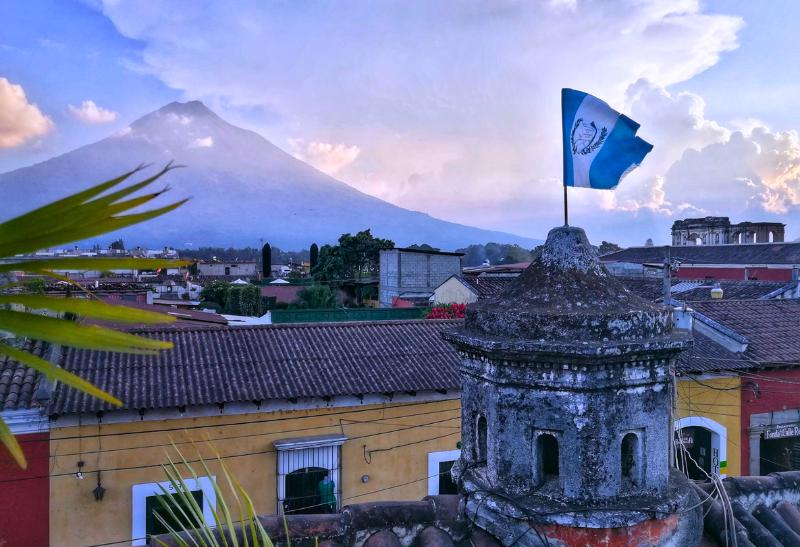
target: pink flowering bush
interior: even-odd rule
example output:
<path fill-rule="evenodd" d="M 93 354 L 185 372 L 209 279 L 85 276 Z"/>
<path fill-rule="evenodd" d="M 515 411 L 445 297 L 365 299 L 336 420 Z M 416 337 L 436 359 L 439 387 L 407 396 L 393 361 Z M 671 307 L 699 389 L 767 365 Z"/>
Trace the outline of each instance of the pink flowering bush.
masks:
<path fill-rule="evenodd" d="M 454 303 L 447 305 L 436 305 L 425 315 L 426 319 L 449 319 L 464 318 L 465 314 L 466 304 L 458 304 Z"/>

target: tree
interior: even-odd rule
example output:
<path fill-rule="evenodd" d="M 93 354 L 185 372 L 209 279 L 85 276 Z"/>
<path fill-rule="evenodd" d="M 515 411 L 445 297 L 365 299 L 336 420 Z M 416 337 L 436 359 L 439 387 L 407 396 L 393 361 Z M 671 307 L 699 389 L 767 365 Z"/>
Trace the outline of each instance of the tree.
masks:
<path fill-rule="evenodd" d="M 371 230 L 367 229 L 354 235 L 347 233 L 342 235 L 335 246 L 324 246 L 320 250 L 319 263 L 314 274 L 318 279 L 331 281 L 350 280 L 360 280 L 364 275 L 371 276 L 376 276 L 379 268 L 379 256 L 380 250 L 394 248 L 394 242 L 387 239 L 376 238 L 371 234 Z"/>
<path fill-rule="evenodd" d="M 431 251 L 440 251 L 440 249 L 438 248 L 433 247 L 427 244 L 423 243 L 424 244 L 414 244 L 407 247 L 405 248 L 410 249 L 416 250 Z"/>
<path fill-rule="evenodd" d="M 75 375 L 46 360 L 25 351 L 18 342 L 27 339 L 80 348 L 151 355 L 172 347 L 171 343 L 66 319 L 77 316 L 116 323 L 169 323 L 176 320 L 173 316 L 126 307 L 114 306 L 96 299 L 50 297 L 33 292 L 8 290 L 13 284 L 0 281 L 0 330 L 15 336 L 0 341 L 0 354 L 41 372 L 50 382 L 60 382 L 118 407 L 123 405 L 122 401 Z M 138 183 L 123 185 L 126 180 L 140 172 L 142 167 L 12 219 L 0 223 L 0 259 L 9 259 L 19 254 L 31 253 L 43 248 L 88 239 L 151 219 L 176 209 L 185 203 L 185 199 L 165 206 L 130 214 L 124 214 L 132 209 L 139 208 L 164 192 L 156 192 L 133 199 L 125 199 L 161 177 L 173 168 L 169 165 L 156 174 Z M 53 276 L 54 269 L 104 270 L 114 268 L 149 269 L 185 266 L 187 262 L 155 259 L 95 257 L 64 257 L 32 260 L 21 264 L 12 260 L 0 260 L 0 276 L 9 277 L 10 273 L 23 268 L 28 273 Z M 23 469 L 27 464 L 23 451 L 4 421 L 0 417 L 0 440 Z M 47 310 L 47 315 L 34 310 Z"/>
<path fill-rule="evenodd" d="M 653 247 L 654 245 L 652 238 L 647 238 L 645 245 L 647 247 Z"/>
<path fill-rule="evenodd" d="M 533 252 L 525 249 L 515 244 L 500 244 L 491 242 L 485 245 L 474 244 L 462 249 L 457 249 L 456 252 L 465 253 L 462 261 L 464 266 L 477 266 L 482 265 L 486 259 L 492 264 L 509 263 L 530 262 L 533 257 Z"/>
<path fill-rule="evenodd" d="M 258 286 L 247 284 L 249 285 L 241 285 L 239 292 L 239 310 L 241 315 L 250 316 L 259 316 L 261 313 L 261 299 L 260 290 Z"/>
<path fill-rule="evenodd" d="M 121 238 L 114 241 L 110 244 L 109 249 L 113 250 L 124 251 L 125 249 L 124 243 L 122 239 Z"/>
<path fill-rule="evenodd" d="M 242 315 L 241 302 L 241 298 L 242 286 L 238 285 L 230 284 L 227 288 L 225 295 L 225 301 L 224 305 L 226 313 L 234 315 Z"/>
<path fill-rule="evenodd" d="M 319 248 L 316 243 L 313 243 L 310 248 L 310 267 L 312 271 L 315 268 L 318 262 L 319 256 Z"/>
<path fill-rule="evenodd" d="M 264 278 L 272 277 L 271 276 L 272 254 L 271 247 L 267 242 L 262 248 L 262 273 Z"/>
<path fill-rule="evenodd" d="M 333 293 L 327 285 L 311 285 L 298 292 L 297 297 L 292 307 L 311 309 L 318 309 L 331 308 L 335 307 L 335 298 Z"/>
<path fill-rule="evenodd" d="M 34 277 L 36 278 L 27 279 L 23 281 L 23 286 L 28 293 L 39 295 L 43 295 L 45 292 L 45 284 L 44 280 L 40 277 Z"/>
<path fill-rule="evenodd" d="M 216 303 L 223 307 L 225 306 L 229 284 L 222 281 L 212 281 L 204 286 L 200 295 L 202 300 Z"/>
<path fill-rule="evenodd" d="M 617 244 L 605 241 L 602 241 L 598 249 L 598 254 L 602 256 L 608 254 L 622 250 L 622 248 Z"/>

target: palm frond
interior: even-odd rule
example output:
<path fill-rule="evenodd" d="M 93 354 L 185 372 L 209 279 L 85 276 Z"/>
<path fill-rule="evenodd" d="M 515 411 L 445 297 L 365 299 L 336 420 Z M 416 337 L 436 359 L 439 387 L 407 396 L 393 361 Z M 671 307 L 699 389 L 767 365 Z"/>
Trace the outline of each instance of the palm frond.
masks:
<path fill-rule="evenodd" d="M 152 219 L 180 207 L 187 199 L 141 212 L 128 212 L 146 205 L 167 191 L 167 187 L 135 197 L 128 197 L 152 184 L 175 167 L 170 163 L 156 173 L 135 183 L 123 185 L 128 179 L 146 167 L 142 165 L 124 174 L 9 220 L 0 223 L 0 269 L 0 274 L 19 271 L 46 275 L 73 283 L 70 279 L 52 272 L 59 269 L 149 269 L 175 267 L 189 264 L 185 261 L 127 258 L 51 258 L 22 262 L 13 260 L 13 255 L 34 252 L 47 247 L 69 243 L 100 235 Z M 46 310 L 52 314 L 70 313 L 93 319 L 125 323 L 169 323 L 175 319 L 165 314 L 156 314 L 128 307 L 117 307 L 99 301 L 73 298 L 50 298 L 40 295 L 10 293 L 19 286 L 13 280 L 0 286 L 0 317 L 0 331 L 5 331 L 18 338 L 25 338 L 80 348 L 152 355 L 173 346 L 169 343 L 133 335 L 104 327 L 80 324 L 67 320 L 35 313 L 29 310 Z M 58 381 L 120 407 L 122 402 L 88 382 L 41 358 L 0 342 L 0 352 L 40 372 L 52 380 Z M 0 418 L 0 440 L 21 467 L 26 468 L 25 456 L 7 425 Z M 12 305 L 22 305 L 28 310 L 24 312 L 8 309 Z"/>

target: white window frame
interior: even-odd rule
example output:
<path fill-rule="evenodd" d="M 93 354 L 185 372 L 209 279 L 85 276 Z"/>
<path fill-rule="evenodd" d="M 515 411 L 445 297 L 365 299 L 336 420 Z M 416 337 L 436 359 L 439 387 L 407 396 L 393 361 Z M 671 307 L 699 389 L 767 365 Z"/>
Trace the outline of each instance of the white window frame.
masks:
<path fill-rule="evenodd" d="M 452 461 L 457 461 L 461 456 L 461 450 L 457 449 L 455 450 L 431 452 L 427 454 L 428 460 L 428 495 L 439 495 L 439 464 L 443 462 Z"/>
<path fill-rule="evenodd" d="M 323 449 L 329 449 L 335 447 L 341 447 L 347 439 L 345 435 L 334 435 L 308 437 L 278 440 L 273 443 L 277 451 L 277 508 L 279 514 L 283 514 L 283 504 L 286 494 L 285 476 L 303 467 L 309 461 L 303 458 L 306 450 Z M 334 482 L 337 494 L 336 498 L 337 506 L 341 507 L 341 448 L 335 450 L 325 451 L 320 456 L 316 456 L 311 460 L 330 471 L 330 479 Z"/>
<path fill-rule="evenodd" d="M 146 545 L 146 523 L 147 519 L 146 508 L 146 501 L 148 497 L 163 494 L 162 487 L 171 492 L 176 491 L 170 481 L 165 482 L 136 484 L 132 486 L 132 545 Z M 216 476 L 209 477 L 200 477 L 196 479 L 182 479 L 189 491 L 195 491 L 199 490 L 203 492 L 203 515 L 205 522 L 214 527 L 216 523 L 212 509 L 216 509 L 216 493 L 213 486 L 212 481 L 216 482 Z"/>

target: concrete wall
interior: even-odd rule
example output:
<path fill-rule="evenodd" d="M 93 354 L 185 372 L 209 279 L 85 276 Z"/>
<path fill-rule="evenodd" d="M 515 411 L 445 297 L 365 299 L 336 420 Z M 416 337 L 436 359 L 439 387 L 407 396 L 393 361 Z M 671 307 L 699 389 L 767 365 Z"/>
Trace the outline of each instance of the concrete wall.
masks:
<path fill-rule="evenodd" d="M 50 545 L 83 546 L 131 539 L 132 530 L 132 487 L 136 484 L 165 481 L 165 476 L 158 464 L 166 462 L 166 451 L 172 438 L 178 444 L 210 438 L 253 500 L 257 514 L 276 513 L 276 458 L 273 442 L 280 439 L 344 433 L 349 439 L 342 447 L 342 504 L 379 500 L 417 500 L 427 495 L 427 453 L 436 451 L 453 450 L 460 438 L 460 404 L 457 399 L 434 402 L 409 403 L 252 414 L 101 425 L 99 429 L 103 436 L 98 438 L 98 424 L 53 429 L 50 447 Z M 107 490 L 101 503 L 93 499 L 97 469 L 102 469 L 102 483 Z M 79 481 L 74 475 L 78 460 L 85 461 L 85 479 Z M 180 448 L 189 459 L 195 459 L 197 454 L 191 444 L 180 444 Z M 221 484 L 224 496 L 231 497 L 226 485 Z M 211 463 L 212 473 L 219 473 L 218 464 Z M 201 448 L 203 456 L 212 456 L 208 448 Z M 367 484 L 361 481 L 362 474 L 370 476 Z"/>
<path fill-rule="evenodd" d="M 256 262 L 244 262 L 240 263 L 222 262 L 220 263 L 198 263 L 198 271 L 199 275 L 212 275 L 219 276 L 223 275 L 240 276 L 255 276 L 257 272 Z"/>
<path fill-rule="evenodd" d="M 741 449 L 741 394 L 739 377 L 711 377 L 701 379 L 699 383 L 690 379 L 680 379 L 677 383 L 677 405 L 676 420 L 696 417 L 701 419 L 693 424 L 711 430 L 713 435 L 720 427 L 724 428 L 726 438 L 724 439 L 725 453 L 720 459 L 720 473 L 731 476 L 738 476 L 743 473 L 748 474 L 747 465 L 742 466 Z"/>
<path fill-rule="evenodd" d="M 461 274 L 461 256 L 456 255 L 428 253 L 392 249 L 380 251 L 380 274 L 379 299 L 381 307 L 387 307 L 391 306 L 393 298 L 404 292 L 430 293 L 450 276 Z"/>

